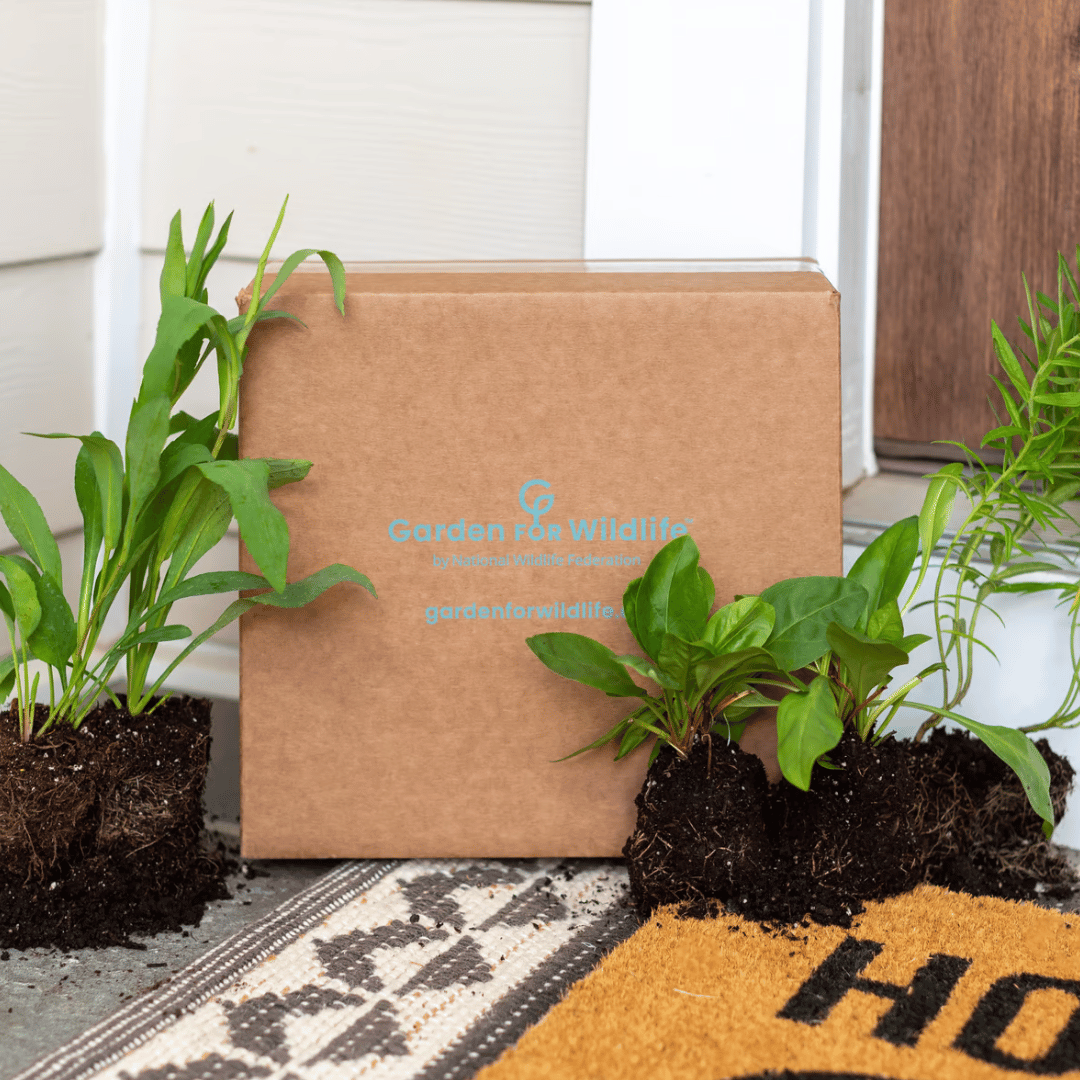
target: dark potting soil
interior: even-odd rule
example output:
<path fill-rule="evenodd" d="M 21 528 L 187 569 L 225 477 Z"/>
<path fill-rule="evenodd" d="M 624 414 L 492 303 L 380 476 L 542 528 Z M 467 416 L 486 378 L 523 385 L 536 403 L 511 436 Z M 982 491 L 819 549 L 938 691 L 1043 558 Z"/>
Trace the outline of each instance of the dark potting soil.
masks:
<path fill-rule="evenodd" d="M 866 901 L 897 895 L 924 881 L 957 891 L 1016 899 L 1070 895 L 1076 883 L 1075 871 L 1049 847 L 1016 775 L 980 741 L 962 732 L 935 731 L 920 745 L 888 738 L 874 748 L 848 732 L 829 757 L 836 769 L 815 768 L 810 792 L 803 792 L 785 781 L 769 786 L 760 759 L 716 735 L 696 743 L 685 762 L 666 746 L 651 766 L 638 800 L 637 827 L 625 846 L 633 898 L 642 916 L 663 904 L 677 903 L 690 915 L 704 915 L 718 906 L 758 920 L 791 923 L 808 917 L 822 924 L 849 926 Z M 1035 744 L 1049 765 L 1055 819 L 1061 819 L 1074 774 L 1069 762 L 1052 752 L 1044 738 Z"/>
<path fill-rule="evenodd" d="M 210 701 L 175 695 L 150 713 L 135 717 L 110 705 L 94 709 L 77 732 L 62 724 L 29 743 L 21 743 L 13 709 L 0 714 L 0 949 L 50 945 L 62 948 L 133 944 L 130 935 L 149 935 L 198 923 L 209 901 L 229 896 L 224 883 L 226 860 L 223 850 L 211 850 L 204 834 L 202 800 L 210 745 Z M 45 717 L 39 706 L 38 723 Z"/>

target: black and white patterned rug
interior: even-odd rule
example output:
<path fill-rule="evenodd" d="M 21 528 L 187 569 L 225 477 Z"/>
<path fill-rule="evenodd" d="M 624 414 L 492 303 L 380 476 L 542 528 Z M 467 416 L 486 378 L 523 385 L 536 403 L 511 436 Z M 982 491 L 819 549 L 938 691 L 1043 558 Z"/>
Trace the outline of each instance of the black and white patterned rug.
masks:
<path fill-rule="evenodd" d="M 16 1080 L 334 1080 L 363 1076 L 378 1080 L 463 1080 L 497 1057 L 638 924 L 627 899 L 626 870 L 615 860 L 367 860 L 344 864 L 162 985 L 18 1075 Z"/>

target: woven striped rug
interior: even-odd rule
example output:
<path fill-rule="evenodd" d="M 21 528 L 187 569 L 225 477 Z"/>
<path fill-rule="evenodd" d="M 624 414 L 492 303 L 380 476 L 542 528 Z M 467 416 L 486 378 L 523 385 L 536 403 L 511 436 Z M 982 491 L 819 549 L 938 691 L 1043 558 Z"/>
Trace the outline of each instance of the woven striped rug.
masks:
<path fill-rule="evenodd" d="M 333 1080 L 363 1076 L 378 1080 L 463 1080 L 494 1059 L 551 1008 L 570 985 L 594 968 L 602 955 L 637 929 L 637 921 L 627 902 L 626 872 L 618 862 L 595 860 L 413 860 L 347 862 L 162 985 L 19 1074 L 14 1080 Z"/>

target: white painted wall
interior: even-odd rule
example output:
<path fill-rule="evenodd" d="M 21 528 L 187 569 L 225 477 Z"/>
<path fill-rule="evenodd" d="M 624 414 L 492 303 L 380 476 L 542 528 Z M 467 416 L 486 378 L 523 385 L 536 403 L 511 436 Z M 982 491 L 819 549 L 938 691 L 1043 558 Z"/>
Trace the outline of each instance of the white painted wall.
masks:
<path fill-rule="evenodd" d="M 4 5 L 0 52 L 0 283 L 0 462 L 35 494 L 58 533 L 81 524 L 71 486 L 76 446 L 27 438 L 21 431 L 87 431 L 93 426 L 91 345 L 93 281 L 92 255 L 101 245 L 101 0 L 10 0 Z M 13 542 L 0 521 L 0 550 Z"/>
<path fill-rule="evenodd" d="M 584 247 L 587 258 L 730 258 L 815 257 L 842 295 L 843 373 L 843 467 L 845 487 L 874 471 L 866 370 L 872 365 L 873 305 L 876 301 L 876 202 L 880 108 L 880 32 L 882 0 L 778 0 L 765 6 L 738 0 L 593 0 Z"/>

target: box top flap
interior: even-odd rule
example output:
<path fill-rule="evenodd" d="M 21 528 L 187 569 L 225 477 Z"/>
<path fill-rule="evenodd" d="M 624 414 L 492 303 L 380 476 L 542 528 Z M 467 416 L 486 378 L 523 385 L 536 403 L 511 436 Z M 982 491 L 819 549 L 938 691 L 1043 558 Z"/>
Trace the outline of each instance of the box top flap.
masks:
<path fill-rule="evenodd" d="M 772 260 L 640 260 L 436 262 L 353 262 L 345 264 L 349 293 L 466 293 L 712 292 L 721 293 L 760 292 L 836 292 L 813 259 L 776 259 Z M 320 260 L 302 263 L 282 291 L 296 295 L 331 291 L 330 277 Z M 263 281 L 269 284 L 279 264 L 270 264 Z M 237 298 L 245 305 L 251 294 L 250 284 Z"/>

